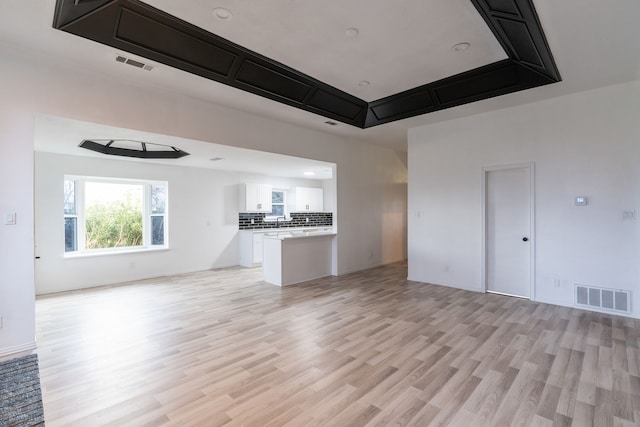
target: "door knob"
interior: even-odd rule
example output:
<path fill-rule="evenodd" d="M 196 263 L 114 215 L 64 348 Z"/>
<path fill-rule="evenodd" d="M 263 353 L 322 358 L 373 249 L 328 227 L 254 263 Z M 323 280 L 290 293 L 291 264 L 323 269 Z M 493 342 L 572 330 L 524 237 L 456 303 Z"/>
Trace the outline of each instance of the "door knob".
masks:
<path fill-rule="evenodd" d="M 527 237 L 523 237 L 522 239 L 525 243 L 526 241 L 527 243 L 528 239 Z"/>

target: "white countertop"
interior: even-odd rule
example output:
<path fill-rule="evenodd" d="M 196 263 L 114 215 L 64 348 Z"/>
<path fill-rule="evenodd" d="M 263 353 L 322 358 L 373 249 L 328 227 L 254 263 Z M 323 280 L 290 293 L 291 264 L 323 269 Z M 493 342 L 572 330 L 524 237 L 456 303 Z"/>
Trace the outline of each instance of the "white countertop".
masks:
<path fill-rule="evenodd" d="M 264 239 L 276 239 L 280 240 L 291 239 L 307 238 L 311 237 L 332 236 L 338 234 L 331 229 L 309 230 L 311 231 L 297 230 L 282 230 L 277 231 L 273 231 L 264 235 Z"/>
<path fill-rule="evenodd" d="M 247 229 L 239 230 L 240 232 L 251 233 L 269 234 L 278 233 L 289 233 L 302 231 L 307 232 L 328 231 L 333 232 L 334 228 L 331 226 L 314 226 L 312 227 L 287 227 L 273 228 L 251 229 Z"/>

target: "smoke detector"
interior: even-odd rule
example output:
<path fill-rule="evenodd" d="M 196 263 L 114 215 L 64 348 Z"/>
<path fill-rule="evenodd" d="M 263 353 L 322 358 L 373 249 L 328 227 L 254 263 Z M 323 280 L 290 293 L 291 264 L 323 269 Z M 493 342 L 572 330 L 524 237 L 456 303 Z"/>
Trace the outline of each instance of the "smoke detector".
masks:
<path fill-rule="evenodd" d="M 133 59 L 125 57 L 121 55 L 117 55 L 115 59 L 118 62 L 130 65 L 144 70 L 149 71 L 153 70 L 154 68 L 153 66 Z"/>

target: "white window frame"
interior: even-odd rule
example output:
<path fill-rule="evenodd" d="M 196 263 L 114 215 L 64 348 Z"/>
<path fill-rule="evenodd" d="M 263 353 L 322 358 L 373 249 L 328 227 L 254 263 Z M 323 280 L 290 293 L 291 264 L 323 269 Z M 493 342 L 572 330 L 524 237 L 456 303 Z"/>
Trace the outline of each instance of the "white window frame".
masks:
<path fill-rule="evenodd" d="M 79 222 L 78 218 L 77 209 L 78 204 L 77 195 L 78 197 L 77 190 L 77 184 L 75 180 L 69 180 L 65 179 L 64 182 L 69 181 L 73 183 L 73 213 L 68 213 L 63 210 L 65 223 L 65 228 L 64 233 L 66 233 L 66 219 L 75 219 L 75 234 L 73 238 L 75 239 L 75 251 L 69 251 L 72 252 L 78 252 L 78 222 Z M 64 245 L 65 253 L 67 253 L 66 248 L 66 234 L 64 234 Z"/>
<path fill-rule="evenodd" d="M 283 214 L 285 218 L 289 218 L 289 212 L 287 203 L 288 197 L 288 188 L 279 188 L 273 187 L 271 193 L 273 198 L 273 192 L 283 192 L 283 202 L 282 204 L 284 208 L 283 210 L 284 212 Z M 277 221 L 278 218 L 281 218 L 281 216 L 273 215 L 269 214 L 265 216 L 264 221 Z M 274 204 L 272 201 L 272 212 L 274 205 L 281 205 L 280 203 Z"/>
<path fill-rule="evenodd" d="M 71 217 L 76 217 L 76 251 L 64 252 L 65 258 L 70 257 L 89 256 L 163 250 L 169 249 L 169 220 L 169 185 L 166 181 L 131 179 L 69 175 L 64 175 L 64 181 L 75 181 L 75 215 L 64 214 L 64 218 Z M 85 192 L 85 184 L 88 182 L 131 185 L 141 185 L 143 189 L 143 244 L 138 246 L 91 249 L 86 248 Z M 163 214 L 151 214 L 151 189 L 152 185 L 164 185 L 166 190 L 165 209 Z M 162 245 L 151 245 L 152 236 L 151 221 L 151 216 L 164 216 L 163 226 L 164 236 Z M 63 230 L 63 250 L 65 249 L 64 232 Z"/>

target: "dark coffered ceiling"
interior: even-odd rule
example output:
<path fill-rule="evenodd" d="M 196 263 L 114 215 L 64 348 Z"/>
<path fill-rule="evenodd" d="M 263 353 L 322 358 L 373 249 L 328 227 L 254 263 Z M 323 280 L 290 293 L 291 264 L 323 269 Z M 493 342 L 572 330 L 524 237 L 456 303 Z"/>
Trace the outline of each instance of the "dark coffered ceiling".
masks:
<path fill-rule="evenodd" d="M 470 0 L 506 53 L 506 59 L 385 97 L 368 102 L 294 69 L 243 47 L 137 0 L 57 0 L 53 27 L 73 34 L 212 80 L 350 125 L 365 128 L 560 81 L 560 77 L 531 0 Z"/>

